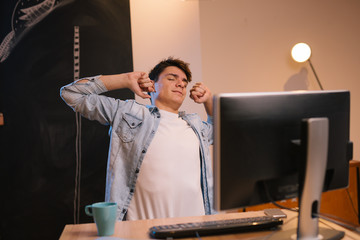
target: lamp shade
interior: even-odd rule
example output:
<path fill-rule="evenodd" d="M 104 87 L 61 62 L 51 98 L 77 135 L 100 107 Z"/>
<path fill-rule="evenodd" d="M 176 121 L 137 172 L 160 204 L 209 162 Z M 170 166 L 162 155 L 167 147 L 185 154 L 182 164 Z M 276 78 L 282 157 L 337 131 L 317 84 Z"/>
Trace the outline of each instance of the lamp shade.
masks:
<path fill-rule="evenodd" d="M 292 57 L 295 61 L 300 62 L 304 62 L 308 60 L 310 58 L 311 54 L 311 48 L 305 43 L 298 43 L 292 48 L 291 53 Z"/>

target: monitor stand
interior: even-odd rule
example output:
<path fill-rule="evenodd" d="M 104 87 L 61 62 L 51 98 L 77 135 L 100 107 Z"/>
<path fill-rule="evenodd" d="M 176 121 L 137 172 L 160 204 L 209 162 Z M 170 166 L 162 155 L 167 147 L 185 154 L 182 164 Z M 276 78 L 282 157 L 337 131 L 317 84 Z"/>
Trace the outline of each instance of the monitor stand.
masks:
<path fill-rule="evenodd" d="M 302 130 L 304 130 L 304 135 L 301 140 L 301 145 L 304 146 L 306 161 L 304 168 L 304 174 L 301 187 L 299 189 L 299 209 L 297 229 L 295 228 L 289 230 L 276 232 L 269 238 L 274 240 L 287 239 L 323 239 L 332 240 L 344 238 L 344 232 L 326 228 L 319 228 L 319 219 L 318 215 L 320 210 L 321 196 L 323 188 L 326 169 L 328 148 L 328 142 L 329 124 L 327 118 L 312 118 L 304 120 Z"/>

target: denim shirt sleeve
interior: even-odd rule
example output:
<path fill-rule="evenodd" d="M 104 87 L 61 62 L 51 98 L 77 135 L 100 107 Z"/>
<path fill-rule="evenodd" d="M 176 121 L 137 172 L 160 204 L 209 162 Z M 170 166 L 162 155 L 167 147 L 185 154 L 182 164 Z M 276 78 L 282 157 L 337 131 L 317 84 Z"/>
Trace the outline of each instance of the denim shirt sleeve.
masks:
<path fill-rule="evenodd" d="M 61 88 L 60 93 L 61 97 L 75 112 L 79 112 L 85 117 L 91 120 L 96 120 L 105 125 L 112 124 L 116 113 L 116 110 L 120 108 L 124 102 L 116 99 L 100 95 L 102 93 L 108 91 L 107 89 L 99 78 L 101 76 L 94 76 L 96 77 L 83 78 L 89 81 L 85 83 L 78 83 L 81 79 L 75 82 L 69 84 Z"/>

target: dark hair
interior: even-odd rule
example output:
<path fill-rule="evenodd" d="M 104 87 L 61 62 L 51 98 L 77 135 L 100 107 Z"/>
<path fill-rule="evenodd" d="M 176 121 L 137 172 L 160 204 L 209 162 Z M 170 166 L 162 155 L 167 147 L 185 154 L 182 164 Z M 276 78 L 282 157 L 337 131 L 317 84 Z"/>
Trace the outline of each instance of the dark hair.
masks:
<path fill-rule="evenodd" d="M 163 60 L 159 63 L 151 70 L 149 74 L 149 78 L 157 83 L 159 75 L 163 72 L 166 67 L 173 66 L 177 67 L 182 70 L 185 74 L 189 83 L 192 79 L 192 74 L 189 68 L 189 63 L 187 63 L 179 59 L 174 59 L 173 57 L 169 57 L 169 58 Z"/>

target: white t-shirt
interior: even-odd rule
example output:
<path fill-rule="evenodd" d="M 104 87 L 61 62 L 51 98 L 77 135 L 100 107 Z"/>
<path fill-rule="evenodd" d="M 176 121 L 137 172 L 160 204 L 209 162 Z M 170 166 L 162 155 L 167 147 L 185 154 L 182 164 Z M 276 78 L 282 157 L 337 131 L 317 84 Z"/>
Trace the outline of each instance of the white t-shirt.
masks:
<path fill-rule="evenodd" d="M 176 114 L 162 110 L 160 110 L 161 118 L 158 129 L 148 149 L 143 161 L 137 181 L 134 195 L 127 212 L 127 220 L 162 218 L 204 215 L 205 213 L 201 188 L 199 141 L 195 133 L 189 125 Z"/>

